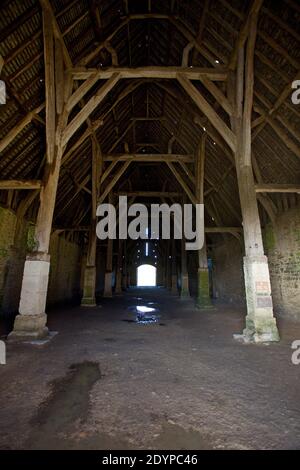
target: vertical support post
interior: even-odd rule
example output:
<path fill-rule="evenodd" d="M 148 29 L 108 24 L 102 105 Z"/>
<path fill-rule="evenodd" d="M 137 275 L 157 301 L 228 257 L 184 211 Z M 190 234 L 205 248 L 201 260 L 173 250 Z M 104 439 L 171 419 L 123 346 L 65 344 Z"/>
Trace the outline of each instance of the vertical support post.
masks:
<path fill-rule="evenodd" d="M 128 241 L 124 240 L 123 244 L 124 252 L 123 250 L 122 263 L 122 290 L 125 291 L 126 291 L 128 286 L 127 285 L 128 270 L 127 261 L 127 242 Z"/>
<path fill-rule="evenodd" d="M 119 240 L 118 247 L 118 257 L 117 261 L 116 280 L 116 284 L 115 293 L 118 294 L 122 294 L 122 285 L 123 267 L 122 269 L 123 261 L 123 244 L 122 240 Z"/>
<path fill-rule="evenodd" d="M 102 157 L 99 145 L 94 134 L 92 137 L 92 208 L 91 225 L 89 235 L 89 241 L 86 266 L 84 274 L 84 280 L 83 297 L 81 302 L 81 306 L 88 307 L 92 307 L 96 306 L 96 299 L 95 295 L 96 287 L 96 278 L 97 274 L 96 269 L 96 253 L 97 247 L 96 224 L 96 217 L 97 205 L 100 189 L 100 183 L 102 171 Z"/>
<path fill-rule="evenodd" d="M 250 26 L 247 46 L 246 67 L 244 61 L 244 49 L 240 48 L 238 55 L 238 62 L 236 79 L 235 116 L 231 123 L 237 136 L 237 146 L 235 154 L 235 158 L 243 222 L 245 250 L 244 265 L 244 272 L 247 307 L 246 327 L 242 336 L 245 341 L 262 342 L 279 341 L 279 336 L 275 319 L 273 313 L 273 308 L 268 260 L 264 253 L 262 235 L 251 160 L 251 121 L 253 101 L 254 67 L 254 53 L 257 24 L 257 15 L 252 14 L 250 20 Z"/>
<path fill-rule="evenodd" d="M 113 240 L 110 238 L 108 238 L 107 243 L 107 251 L 106 266 L 105 279 L 104 292 L 103 296 L 107 298 L 111 298 L 112 296 L 112 287 L 113 265 Z M 109 197 L 109 201 L 111 205 L 112 203 L 112 196 L 110 193 Z"/>
<path fill-rule="evenodd" d="M 46 113 L 47 145 L 47 156 L 42 189 L 40 193 L 40 204 L 37 219 L 35 233 L 37 251 L 27 256 L 24 269 L 19 309 L 19 315 L 15 318 L 14 329 L 9 336 L 9 340 L 38 339 L 43 338 L 48 334 L 47 321 L 47 316 L 45 312 L 48 287 L 50 264 L 49 245 L 59 177 L 62 157 L 64 149 L 61 143 L 62 134 L 67 123 L 68 115 L 64 106 L 72 91 L 72 79 L 63 73 L 63 66 L 55 70 L 54 51 L 54 43 L 56 48 L 56 59 L 63 53 L 54 40 L 52 17 L 49 9 L 43 9 L 44 50 L 45 60 Z M 65 100 L 61 108 L 56 107 L 59 101 L 55 99 L 57 91 L 63 84 L 65 92 L 64 96 Z"/>
<path fill-rule="evenodd" d="M 172 240 L 172 251 L 171 270 L 171 293 L 178 296 L 177 274 L 177 270 L 176 253 L 176 243 L 174 237 Z"/>
<path fill-rule="evenodd" d="M 209 274 L 206 243 L 205 240 L 202 249 L 198 251 L 198 261 L 197 284 L 197 296 L 196 303 L 197 307 L 204 309 L 211 308 L 212 304 L 210 295 Z M 198 204 L 204 204 L 204 177 L 205 173 L 206 141 L 207 136 L 204 132 L 202 135 L 200 144 L 197 150 L 196 163 L 196 199 Z"/>
<path fill-rule="evenodd" d="M 187 253 L 185 245 L 186 241 L 184 235 L 181 240 L 181 290 L 180 295 L 181 299 L 186 299 L 190 297 L 189 288 L 189 279 L 187 263 Z M 185 197 L 183 200 L 183 208 L 184 210 Z"/>

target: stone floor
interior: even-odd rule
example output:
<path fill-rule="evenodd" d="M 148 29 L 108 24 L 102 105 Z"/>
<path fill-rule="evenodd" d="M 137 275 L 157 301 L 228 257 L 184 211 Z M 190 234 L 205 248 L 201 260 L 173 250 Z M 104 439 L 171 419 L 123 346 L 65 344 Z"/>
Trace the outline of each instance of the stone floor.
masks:
<path fill-rule="evenodd" d="M 0 449 L 152 449 L 285 449 L 300 448 L 300 367 L 291 363 L 291 341 L 300 338 L 300 324 L 280 320 L 279 325 L 282 338 L 280 344 L 264 345 L 245 345 L 233 340 L 233 334 L 242 331 L 245 312 L 220 306 L 211 311 L 196 311 L 192 302 L 179 300 L 160 289 L 135 289 L 124 296 L 103 300 L 100 308 L 69 308 L 53 310 L 49 315 L 50 329 L 59 333 L 49 344 L 42 346 L 26 344 L 8 344 L 7 366 L 0 366 Z M 136 306 L 145 306 L 155 310 L 137 315 Z"/>

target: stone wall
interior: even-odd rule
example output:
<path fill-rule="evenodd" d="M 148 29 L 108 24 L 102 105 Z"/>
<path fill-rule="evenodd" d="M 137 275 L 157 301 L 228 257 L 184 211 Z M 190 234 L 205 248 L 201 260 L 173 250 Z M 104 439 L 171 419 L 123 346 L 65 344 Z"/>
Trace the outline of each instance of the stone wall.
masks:
<path fill-rule="evenodd" d="M 18 310 L 24 265 L 27 251 L 33 248 L 32 241 L 33 226 L 24 220 L 24 221 L 17 223 L 16 215 L 10 210 L 0 207 L 0 313 L 5 316 L 10 316 L 17 312 Z M 78 297 L 80 293 L 81 250 L 77 244 L 68 241 L 62 236 L 53 236 L 50 245 L 51 265 L 48 298 L 48 304 L 54 304 L 66 300 L 70 300 Z"/>
<path fill-rule="evenodd" d="M 237 305 L 245 305 L 245 293 L 243 271 L 243 242 L 240 243 L 237 239 L 232 236 L 227 235 L 226 238 L 213 248 L 212 253 L 212 261 L 213 295 L 216 300 L 227 303 L 233 303 Z"/>
<path fill-rule="evenodd" d="M 263 232 L 265 249 L 269 259 L 274 308 L 275 313 L 289 316 L 300 321 L 300 209 L 299 206 L 279 215 L 274 226 L 267 226 Z"/>

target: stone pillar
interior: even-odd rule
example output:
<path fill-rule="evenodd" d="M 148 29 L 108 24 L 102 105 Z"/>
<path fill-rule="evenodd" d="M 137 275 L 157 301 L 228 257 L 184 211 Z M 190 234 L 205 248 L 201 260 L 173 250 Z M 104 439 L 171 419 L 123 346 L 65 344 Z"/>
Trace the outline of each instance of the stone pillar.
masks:
<path fill-rule="evenodd" d="M 204 244 L 203 248 L 198 252 L 198 256 L 199 264 L 197 275 L 197 299 L 196 303 L 199 308 L 211 308 L 212 304 L 210 294 L 209 270 L 208 267 L 207 251 L 206 244 Z"/>
<path fill-rule="evenodd" d="M 19 315 L 15 318 L 14 329 L 9 336 L 9 340 L 37 340 L 46 337 L 48 333 L 48 329 L 46 326 L 47 320 L 47 316 L 45 312 L 48 284 L 50 264 L 50 258 L 49 254 L 38 253 L 27 256 L 24 269 L 21 294 L 19 309 Z"/>
<path fill-rule="evenodd" d="M 181 243 L 181 291 L 180 295 L 181 299 L 186 299 L 190 297 L 189 288 L 189 279 L 187 265 L 187 254 L 185 246 L 185 239 L 183 236 Z"/>
<path fill-rule="evenodd" d="M 239 184 L 241 205 L 243 217 L 244 238 L 245 246 L 244 269 L 245 288 L 247 305 L 246 327 L 243 332 L 243 337 L 245 341 L 266 342 L 279 341 L 279 336 L 273 312 L 270 277 L 269 271 L 268 260 L 264 253 L 263 243 L 255 190 L 253 172 L 250 166 L 238 167 L 238 178 Z"/>

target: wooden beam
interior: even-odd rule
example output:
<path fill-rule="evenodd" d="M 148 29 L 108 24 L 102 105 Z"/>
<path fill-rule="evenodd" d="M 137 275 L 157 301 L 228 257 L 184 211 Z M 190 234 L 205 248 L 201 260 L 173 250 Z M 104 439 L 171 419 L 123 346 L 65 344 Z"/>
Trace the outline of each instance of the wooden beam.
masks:
<path fill-rule="evenodd" d="M 244 165 L 251 165 L 251 142 L 252 138 L 251 131 L 251 122 L 253 105 L 254 85 L 254 56 L 257 33 L 257 14 L 252 13 L 248 21 L 249 23 L 249 35 L 247 44 L 247 48 L 245 72 L 245 82 L 243 120 L 243 130 L 242 134 L 243 144 L 243 154 L 242 156 Z M 261 7 L 262 1 L 253 3 L 258 3 Z"/>
<path fill-rule="evenodd" d="M 200 80 L 200 78 L 205 77 L 213 81 L 225 81 L 227 77 L 227 69 L 223 67 L 215 68 L 188 67 L 168 66 L 170 67 L 162 66 L 147 66 L 143 67 L 104 67 L 100 69 L 96 68 L 92 68 L 78 67 L 69 69 L 69 71 L 72 75 L 74 80 L 86 80 L 98 73 L 101 72 L 100 80 L 105 80 L 110 78 L 116 73 L 120 75 L 119 79 L 155 78 L 156 79 L 176 79 L 178 74 L 186 77 L 192 80 Z"/>
<path fill-rule="evenodd" d="M 8 133 L 0 142 L 0 153 L 4 151 L 4 150 L 17 136 L 28 124 L 30 124 L 37 114 L 41 112 L 45 107 L 44 103 L 34 110 L 30 112 L 15 126 L 11 129 Z"/>
<path fill-rule="evenodd" d="M 131 162 L 130 161 L 126 161 L 119 170 L 114 176 L 110 183 L 107 186 L 103 192 L 100 196 L 99 200 L 99 204 L 103 203 L 103 202 L 112 190 L 116 184 L 125 172 L 129 166 Z"/>
<path fill-rule="evenodd" d="M 217 86 L 209 79 L 205 77 L 201 78 L 200 79 L 201 82 L 205 87 L 212 95 L 217 101 L 220 105 L 227 113 L 230 117 L 232 115 L 233 111 L 232 107 L 227 98 Z"/>
<path fill-rule="evenodd" d="M 84 107 L 68 125 L 65 130 L 63 134 L 62 141 L 62 145 L 65 146 L 77 130 L 83 123 L 91 114 L 95 109 L 104 99 L 107 95 L 113 88 L 119 80 L 119 74 L 115 72 L 110 78 L 94 95 Z"/>
<path fill-rule="evenodd" d="M 167 164 L 169 168 L 175 177 L 177 181 L 181 186 L 193 204 L 197 204 L 197 199 L 196 199 L 194 194 L 193 193 L 180 174 L 175 167 L 173 163 L 167 162 Z"/>
<path fill-rule="evenodd" d="M 298 184 L 269 184 L 261 183 L 255 185 L 255 189 L 256 193 L 296 193 L 300 194 L 300 185 Z"/>
<path fill-rule="evenodd" d="M 236 43 L 234 48 L 228 65 L 229 69 L 234 70 L 237 64 L 238 52 L 244 45 L 247 39 L 249 32 L 251 29 L 251 21 L 252 15 L 257 16 L 261 7 L 263 3 L 263 0 L 254 0 L 251 6 L 250 10 L 237 38 Z"/>
<path fill-rule="evenodd" d="M 243 228 L 241 227 L 205 227 L 205 232 L 208 233 L 212 234 L 215 233 L 241 233 L 243 232 Z"/>
<path fill-rule="evenodd" d="M 55 74 L 54 43 L 52 16 L 50 10 L 45 8 L 43 11 L 43 27 L 44 49 L 45 75 L 46 112 L 46 139 L 47 149 L 46 153 L 47 157 L 47 161 L 51 164 L 54 160 L 55 148 L 56 116 L 56 103 L 55 80 Z"/>
<path fill-rule="evenodd" d="M 187 93 L 193 100 L 198 107 L 206 116 L 211 123 L 216 129 L 220 134 L 232 150 L 235 151 L 236 149 L 236 138 L 235 134 L 231 131 L 227 125 L 219 116 L 216 112 L 200 93 L 194 85 L 185 77 L 178 75 L 177 79 L 181 85 Z"/>
<path fill-rule="evenodd" d="M 139 197 L 160 198 L 167 197 L 171 198 L 172 197 L 181 197 L 182 195 L 181 193 L 177 192 L 156 191 L 121 191 L 117 193 L 118 196 Z"/>
<path fill-rule="evenodd" d="M 179 162 L 192 163 L 194 160 L 194 155 L 190 154 L 191 155 L 185 154 L 182 155 L 178 154 L 145 154 L 147 153 L 137 154 L 126 153 L 124 154 L 108 155 L 104 155 L 104 161 L 108 161 L 113 162 L 117 161 L 118 162 L 123 161 L 121 162 L 129 161 L 134 163 L 145 162 Z"/>
<path fill-rule="evenodd" d="M 72 66 L 72 62 L 69 53 L 65 44 L 63 36 L 59 28 L 57 21 L 55 17 L 50 3 L 49 0 L 39 0 L 42 7 L 43 11 L 47 11 L 49 15 L 51 15 L 52 24 L 53 30 L 55 36 L 61 43 L 65 65 L 69 68 L 73 67 Z"/>
<path fill-rule="evenodd" d="M 34 190 L 41 189 L 42 185 L 42 181 L 38 180 L 0 180 L 0 190 Z"/>

